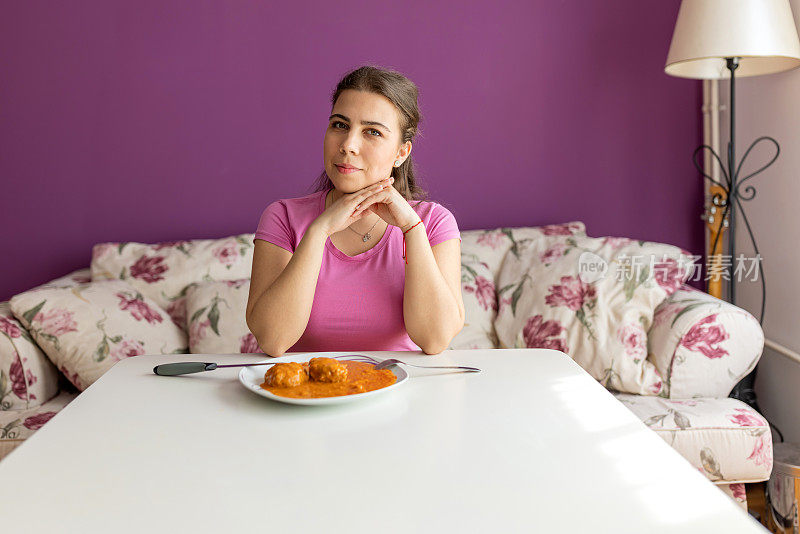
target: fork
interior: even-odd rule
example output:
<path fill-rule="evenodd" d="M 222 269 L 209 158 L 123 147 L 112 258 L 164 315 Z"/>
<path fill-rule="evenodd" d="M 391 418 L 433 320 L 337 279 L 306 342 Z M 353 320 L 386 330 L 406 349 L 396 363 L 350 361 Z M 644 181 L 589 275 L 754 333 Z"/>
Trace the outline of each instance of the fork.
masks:
<path fill-rule="evenodd" d="M 459 366 L 424 366 L 406 363 L 396 359 L 386 359 L 375 365 L 375 370 L 385 369 L 393 365 L 399 364 L 428 369 L 460 369 L 469 372 L 481 372 L 479 368 Z"/>
<path fill-rule="evenodd" d="M 366 355 L 357 354 L 345 355 L 348 356 L 353 356 L 351 360 L 375 364 L 375 370 L 385 369 L 398 363 L 415 367 L 424 368 L 447 369 L 461 369 L 467 372 L 480 372 L 481 370 L 473 367 L 451 366 L 422 366 L 414 364 L 409 364 L 396 359 L 388 359 L 381 361 Z"/>

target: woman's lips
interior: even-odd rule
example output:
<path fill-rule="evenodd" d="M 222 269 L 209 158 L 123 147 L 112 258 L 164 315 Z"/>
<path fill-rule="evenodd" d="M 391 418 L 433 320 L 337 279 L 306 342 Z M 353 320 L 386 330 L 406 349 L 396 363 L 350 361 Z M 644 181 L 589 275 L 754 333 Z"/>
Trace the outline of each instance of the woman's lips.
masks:
<path fill-rule="evenodd" d="M 335 165 L 337 169 L 340 173 L 347 174 L 355 172 L 359 170 L 361 169 L 352 168 L 348 168 L 342 167 L 338 165 Z"/>

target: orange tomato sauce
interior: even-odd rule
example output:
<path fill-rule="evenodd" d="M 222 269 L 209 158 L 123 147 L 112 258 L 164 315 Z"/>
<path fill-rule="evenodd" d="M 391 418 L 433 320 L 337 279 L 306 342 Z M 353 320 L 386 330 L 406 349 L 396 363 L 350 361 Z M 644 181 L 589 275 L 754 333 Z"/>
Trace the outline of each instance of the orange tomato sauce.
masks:
<path fill-rule="evenodd" d="M 265 380 L 260 386 L 276 395 L 294 398 L 317 398 L 350 395 L 380 389 L 395 383 L 397 378 L 390 370 L 386 369 L 376 371 L 373 364 L 344 360 L 339 362 L 347 368 L 347 375 L 345 380 L 336 382 L 327 382 L 317 381 L 310 378 L 306 381 L 298 385 L 286 387 L 280 387 L 268 385 L 266 375 Z M 310 362 L 302 362 L 302 366 L 307 371 Z"/>

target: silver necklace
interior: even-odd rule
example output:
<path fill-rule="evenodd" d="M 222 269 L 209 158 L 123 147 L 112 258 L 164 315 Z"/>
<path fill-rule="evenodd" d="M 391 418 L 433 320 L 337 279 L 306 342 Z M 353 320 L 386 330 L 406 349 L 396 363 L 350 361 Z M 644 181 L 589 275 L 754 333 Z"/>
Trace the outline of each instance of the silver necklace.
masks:
<path fill-rule="evenodd" d="M 348 227 L 349 229 L 358 235 L 362 237 L 362 241 L 366 243 L 368 241 L 372 238 L 371 233 L 370 233 L 375 226 L 381 219 L 379 216 L 378 218 L 370 229 L 367 233 L 362 235 L 354 230 L 349 226 Z M 326 210 L 328 206 L 328 196 L 326 193 L 326 199 L 325 204 Z"/>
<path fill-rule="evenodd" d="M 349 226 L 347 227 L 352 231 L 362 237 L 362 242 L 367 242 L 372 237 L 370 233 L 380 219 L 380 217 L 379 217 L 367 233 L 362 235 L 354 230 Z"/>

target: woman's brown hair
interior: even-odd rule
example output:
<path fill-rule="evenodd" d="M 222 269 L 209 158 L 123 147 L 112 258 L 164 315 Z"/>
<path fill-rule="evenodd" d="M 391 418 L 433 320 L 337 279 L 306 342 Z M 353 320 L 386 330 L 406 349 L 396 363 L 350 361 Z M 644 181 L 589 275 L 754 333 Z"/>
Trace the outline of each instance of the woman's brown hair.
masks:
<path fill-rule="evenodd" d="M 418 97 L 417 85 L 397 71 L 369 65 L 360 67 L 346 74 L 338 83 L 331 96 L 331 111 L 342 92 L 349 89 L 370 92 L 384 96 L 394 104 L 399 113 L 401 132 L 401 144 L 412 141 L 418 133 L 418 127 L 421 117 L 417 101 Z M 407 200 L 426 200 L 428 195 L 416 182 L 412 158 L 410 154 L 400 166 L 392 168 L 391 175 L 395 180 L 392 186 Z M 334 187 L 325 170 L 316 180 L 316 192 L 323 191 Z"/>

